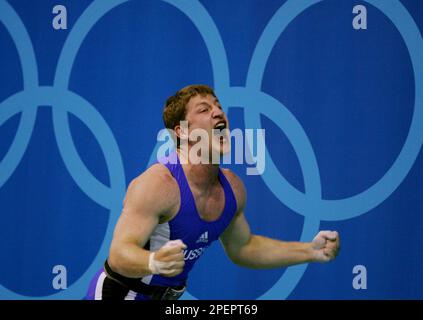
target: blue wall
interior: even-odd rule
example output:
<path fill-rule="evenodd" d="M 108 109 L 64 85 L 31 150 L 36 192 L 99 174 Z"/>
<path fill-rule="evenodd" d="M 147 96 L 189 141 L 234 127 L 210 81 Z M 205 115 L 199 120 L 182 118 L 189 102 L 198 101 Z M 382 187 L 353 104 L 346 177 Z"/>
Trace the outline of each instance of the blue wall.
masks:
<path fill-rule="evenodd" d="M 337 259 L 329 264 L 304 265 L 283 269 L 257 271 L 237 267 L 227 260 L 219 243 L 209 248 L 193 270 L 185 298 L 216 299 L 423 299 L 423 158 L 420 151 L 423 139 L 423 1 L 414 0 L 390 1 L 311 0 L 161 1 L 136 0 L 60 1 L 67 8 L 68 30 L 57 30 L 52 27 L 54 1 L 0 0 L 0 298 L 79 299 L 83 297 L 90 279 L 105 259 L 127 184 L 147 167 L 157 146 L 156 135 L 162 127 L 161 112 L 165 99 L 183 86 L 193 83 L 205 83 L 214 87 L 229 116 L 232 128 L 266 128 L 267 162 L 263 176 L 246 176 L 245 166 L 233 165 L 228 166 L 243 178 L 248 191 L 246 214 L 253 232 L 281 239 L 309 241 L 321 229 L 339 230 L 343 249 Z M 354 30 L 352 8 L 359 3 L 367 8 L 367 30 Z M 66 290 L 57 290 L 52 287 L 54 265 L 65 265 L 68 277 Z M 367 289 L 355 290 L 352 284 L 355 265 L 365 265 L 367 272 Z"/>

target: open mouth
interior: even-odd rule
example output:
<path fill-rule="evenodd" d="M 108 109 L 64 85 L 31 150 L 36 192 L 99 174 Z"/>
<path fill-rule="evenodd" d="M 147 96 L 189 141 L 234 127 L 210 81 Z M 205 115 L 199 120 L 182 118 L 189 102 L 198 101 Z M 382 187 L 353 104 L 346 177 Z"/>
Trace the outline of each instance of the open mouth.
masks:
<path fill-rule="evenodd" d="M 222 120 L 223 121 L 219 121 L 214 127 L 214 129 L 220 133 L 220 131 L 226 129 L 227 127 L 226 121 Z"/>
<path fill-rule="evenodd" d="M 223 131 L 226 129 L 227 129 L 227 122 L 224 120 L 220 120 L 222 121 L 217 122 L 215 126 L 214 125 L 213 134 L 214 136 L 218 136 L 221 143 L 227 141 L 227 132 Z"/>

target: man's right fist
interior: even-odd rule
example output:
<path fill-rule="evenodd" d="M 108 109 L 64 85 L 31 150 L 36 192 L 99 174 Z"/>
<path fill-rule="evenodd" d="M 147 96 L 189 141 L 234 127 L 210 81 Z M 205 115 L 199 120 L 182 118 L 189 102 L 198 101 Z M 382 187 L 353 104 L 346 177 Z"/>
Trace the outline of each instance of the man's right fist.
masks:
<path fill-rule="evenodd" d="M 183 270 L 185 264 L 183 250 L 188 247 L 180 240 L 173 240 L 168 242 L 157 251 L 150 253 L 149 260 L 149 267 L 153 275 L 154 274 L 159 274 L 168 277 L 172 277 L 180 274 Z"/>

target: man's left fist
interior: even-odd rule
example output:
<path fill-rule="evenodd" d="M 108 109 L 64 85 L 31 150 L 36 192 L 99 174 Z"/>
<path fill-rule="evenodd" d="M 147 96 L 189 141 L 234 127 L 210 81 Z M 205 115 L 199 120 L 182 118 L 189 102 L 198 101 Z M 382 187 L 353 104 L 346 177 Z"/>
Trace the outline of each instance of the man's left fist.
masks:
<path fill-rule="evenodd" d="M 320 231 L 315 237 L 311 243 L 313 255 L 313 261 L 318 262 L 328 262 L 334 259 L 338 255 L 340 248 L 340 243 L 339 236 L 338 232 L 334 231 Z"/>

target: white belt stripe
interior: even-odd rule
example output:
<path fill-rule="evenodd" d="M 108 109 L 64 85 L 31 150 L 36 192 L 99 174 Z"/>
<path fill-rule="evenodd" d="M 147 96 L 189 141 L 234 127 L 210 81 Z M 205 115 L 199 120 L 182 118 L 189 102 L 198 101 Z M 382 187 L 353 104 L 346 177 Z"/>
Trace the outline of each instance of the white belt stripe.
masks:
<path fill-rule="evenodd" d="M 102 272 L 99 277 L 97 281 L 95 292 L 95 300 L 101 300 L 102 298 L 102 292 L 104 281 L 106 277 L 106 276 L 105 272 Z"/>

